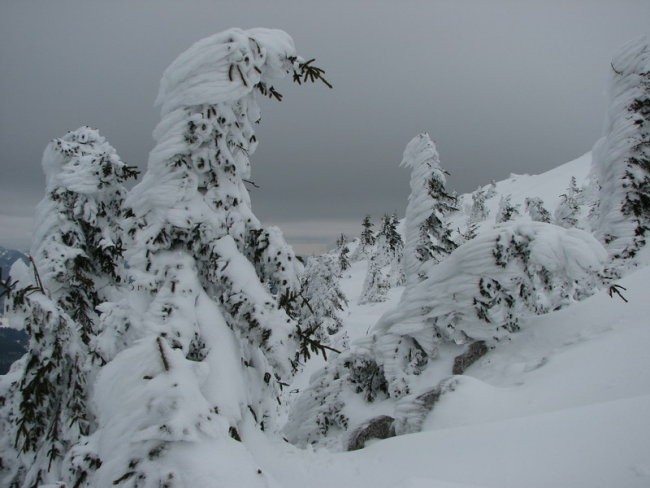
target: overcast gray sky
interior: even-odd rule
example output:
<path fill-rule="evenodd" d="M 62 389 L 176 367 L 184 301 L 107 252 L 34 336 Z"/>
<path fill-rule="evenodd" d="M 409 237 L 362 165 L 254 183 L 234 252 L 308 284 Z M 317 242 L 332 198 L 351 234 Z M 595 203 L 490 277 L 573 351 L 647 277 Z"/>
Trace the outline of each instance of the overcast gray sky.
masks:
<path fill-rule="evenodd" d="M 0 246 L 27 248 L 34 205 L 43 197 L 44 182 L 39 161 L 47 141 L 83 124 L 99 128 L 126 162 L 144 167 L 153 142 L 151 133 L 159 118 L 153 105 L 162 71 L 180 53 L 200 38 L 230 27 L 269 27 L 287 30 L 303 57 L 315 57 L 335 87 L 282 85 L 283 102 L 263 101 L 258 150 L 253 157 L 253 179 L 262 187 L 251 191 L 254 212 L 265 222 L 279 223 L 291 241 L 306 250 L 308 244 L 331 242 L 338 232 L 357 232 L 362 215 L 396 211 L 403 216 L 408 194 L 408 173 L 398 166 L 404 146 L 417 133 L 427 130 L 438 145 L 443 165 L 451 174 L 448 183 L 460 193 L 514 173 L 540 173 L 589 151 L 601 132 L 606 105 L 605 91 L 610 59 L 624 42 L 648 32 L 650 21 L 649 0 L 567 1 L 476 0 L 472 1 L 268 1 L 74 0 L 27 1 L 0 0 Z"/>

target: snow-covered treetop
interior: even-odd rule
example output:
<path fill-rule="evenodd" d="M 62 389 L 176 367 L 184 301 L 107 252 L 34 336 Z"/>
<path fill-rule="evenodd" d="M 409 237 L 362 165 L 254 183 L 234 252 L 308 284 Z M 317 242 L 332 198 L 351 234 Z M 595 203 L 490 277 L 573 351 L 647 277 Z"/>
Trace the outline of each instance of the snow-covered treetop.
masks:
<path fill-rule="evenodd" d="M 431 139 L 428 133 L 424 132 L 413 138 L 407 145 L 403 154 L 403 159 L 399 166 L 411 168 L 417 167 L 426 162 L 429 165 L 440 165 L 440 158 L 436 147 L 434 143 Z"/>
<path fill-rule="evenodd" d="M 298 59 L 293 40 L 286 32 L 280 30 L 261 28 L 246 30 L 232 28 L 205 38 L 197 42 L 179 56 L 165 71 L 162 78 L 156 104 L 161 106 L 162 116 L 182 107 L 235 101 L 249 93 L 261 82 L 284 77 L 293 70 L 298 70 Z"/>
<path fill-rule="evenodd" d="M 250 158 L 258 146 L 254 126 L 260 119 L 260 110 L 254 95 L 270 96 L 279 100 L 283 97 L 268 82 L 291 73 L 297 83 L 319 80 L 331 87 L 323 77 L 323 71 L 297 56 L 291 37 L 283 31 L 258 28 L 249 30 L 231 29 L 208 37 L 196 43 L 180 55 L 164 72 L 156 102 L 161 108 L 162 119 L 152 134 L 157 143 L 149 155 L 148 170 L 141 184 L 130 195 L 127 203 L 138 217 L 153 210 L 158 213 L 175 206 L 175 214 L 169 217 L 186 227 L 190 219 L 183 213 L 204 214 L 203 222 L 210 212 L 201 204 L 192 204 L 190 194 L 199 189 L 206 203 L 219 202 L 221 212 L 229 214 L 228 221 L 214 222 L 215 227 L 229 226 L 229 232 L 240 245 L 247 229 L 261 227 L 250 209 L 250 199 L 244 183 L 250 176 Z M 178 196 L 179 190 L 187 194 L 182 197 Z"/>
<path fill-rule="evenodd" d="M 407 224 L 405 228 L 405 247 L 404 251 L 405 263 L 405 273 L 408 284 L 417 281 L 418 272 L 421 265 L 421 261 L 418 256 L 418 249 L 422 244 L 421 227 L 434 209 L 434 203 L 431 199 L 426 188 L 433 171 L 444 184 L 445 177 L 440 165 L 440 158 L 436 147 L 428 133 L 421 133 L 412 139 L 405 148 L 402 161 L 399 165 L 412 169 L 410 183 L 411 191 L 405 217 Z"/>
<path fill-rule="evenodd" d="M 604 129 L 604 137 L 595 144 L 593 151 L 593 175 L 601 188 L 595 230 L 608 247 L 613 257 L 632 256 L 643 243 L 643 235 L 647 231 L 650 218 L 650 209 L 647 204 L 650 182 L 648 167 L 650 159 L 650 115 L 647 108 L 650 101 L 650 38 L 644 36 L 625 45 L 612 61 L 609 94 L 610 101 Z"/>
<path fill-rule="evenodd" d="M 650 70 L 650 39 L 646 36 L 642 36 L 625 44 L 611 62 L 613 73 L 610 85 L 610 95 L 612 99 L 608 112 L 608 123 L 610 127 L 606 127 L 606 131 L 611 130 L 611 126 L 615 124 L 621 113 L 625 110 L 630 99 L 637 98 L 643 95 L 644 90 L 638 79 Z"/>
<path fill-rule="evenodd" d="M 92 267 L 111 273 L 115 265 L 113 258 L 106 262 L 102 258 L 112 255 L 114 259 L 119 252 L 121 208 L 126 192 L 122 182 L 137 175 L 137 170 L 122 161 L 116 151 L 96 129 L 84 126 L 51 141 L 44 151 L 42 163 L 46 179 L 46 196 L 37 206 L 31 254 L 44 269 L 43 278 L 48 286 L 51 275 L 58 275 L 57 281 L 63 282 L 70 271 L 70 267 L 64 264 L 67 259 L 72 260 L 75 256 L 83 254 L 93 262 Z"/>
<path fill-rule="evenodd" d="M 429 259 L 437 260 L 442 255 L 451 251 L 455 246 L 450 240 L 446 222 L 446 214 L 455 209 L 455 198 L 445 191 L 446 180 L 444 171 L 440 165 L 440 159 L 436 146 L 427 133 L 421 133 L 410 141 L 405 148 L 400 166 L 411 168 L 411 178 L 410 183 L 411 191 L 405 217 L 405 272 L 408 286 L 418 280 L 419 270 L 423 262 Z"/>
<path fill-rule="evenodd" d="M 477 285 L 482 280 L 498 280 L 503 290 L 518 290 L 523 282 L 535 295 L 530 305 L 524 304 L 528 314 L 541 313 L 540 304 L 546 312 L 562 305 L 568 300 L 580 298 L 582 293 L 589 295 L 592 277 L 601 270 L 606 259 L 606 253 L 597 240 L 587 233 L 576 229 L 565 229 L 549 224 L 522 220 L 498 226 L 461 246 L 442 262 L 427 269 L 427 278 L 408 295 L 403 295 L 399 306 L 382 317 L 375 327 L 375 334 L 408 335 L 415 338 L 427 352 L 436 335 L 431 332 L 432 323 L 443 339 L 462 340 L 455 332 L 460 332 L 474 339 L 489 339 L 498 335 L 496 331 L 504 324 L 491 320 L 487 322 L 478 320 L 475 305 L 484 295 Z M 526 281 L 539 274 L 545 283 L 538 282 L 536 276 L 530 284 Z"/>
<path fill-rule="evenodd" d="M 124 177 L 123 172 L 129 168 L 119 157 L 116 151 L 97 130 L 86 126 L 82 126 L 76 130 L 68 132 L 65 136 L 52 140 L 46 148 L 43 155 L 42 164 L 46 179 L 47 192 L 59 187 L 77 193 L 88 194 L 99 193 L 109 188 L 109 184 Z"/>

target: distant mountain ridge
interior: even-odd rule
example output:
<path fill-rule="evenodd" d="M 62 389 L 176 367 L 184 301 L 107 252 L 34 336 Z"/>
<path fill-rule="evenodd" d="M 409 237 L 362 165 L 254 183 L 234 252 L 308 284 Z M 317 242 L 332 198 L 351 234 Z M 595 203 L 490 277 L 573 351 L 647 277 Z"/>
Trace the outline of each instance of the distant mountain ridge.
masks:
<path fill-rule="evenodd" d="M 28 257 L 20 251 L 13 249 L 8 249 L 0 246 L 0 268 L 2 271 L 2 277 L 5 278 L 8 274 L 11 267 L 17 260 L 21 259 L 27 264 L 29 261 Z"/>
<path fill-rule="evenodd" d="M 0 299 L 0 375 L 7 373 L 12 363 L 21 357 L 26 351 L 28 341 L 28 337 L 25 331 L 4 327 L 5 324 L 1 318 L 4 314 L 4 295 Z M 0 268 L 2 281 L 7 278 L 12 265 L 18 260 L 22 260 L 27 264 L 29 261 L 28 257 L 20 251 L 13 249 L 8 249 L 0 246 Z"/>
<path fill-rule="evenodd" d="M 29 263 L 29 259 L 26 255 L 19 251 L 14 249 L 8 249 L 0 246 L 0 278 L 5 281 L 8 276 L 11 267 L 16 261 L 21 260 L 26 263 Z M 0 316 L 4 315 L 4 297 L 0 295 Z"/>

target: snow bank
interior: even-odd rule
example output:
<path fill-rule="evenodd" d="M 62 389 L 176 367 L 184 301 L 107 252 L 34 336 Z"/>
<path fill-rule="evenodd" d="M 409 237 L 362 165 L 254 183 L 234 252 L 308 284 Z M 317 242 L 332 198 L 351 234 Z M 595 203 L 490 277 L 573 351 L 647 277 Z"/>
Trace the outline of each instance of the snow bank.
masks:
<path fill-rule="evenodd" d="M 508 323 L 506 315 L 490 316 L 488 320 L 482 320 L 477 314 L 477 301 L 491 292 L 481 289 L 481 281 L 489 289 L 489 280 L 500 283 L 499 290 L 521 293 L 520 286 L 535 287 L 526 291 L 535 295 L 527 301 L 525 296 L 519 295 L 517 302 L 526 302 L 529 313 L 544 313 L 568 304 L 589 294 L 595 274 L 602 268 L 606 259 L 606 253 L 596 239 L 586 232 L 575 229 L 564 229 L 554 225 L 520 220 L 498 226 L 493 230 L 484 233 L 460 247 L 441 263 L 426 269 L 427 278 L 410 293 L 405 293 L 396 308 L 382 317 L 373 330 L 378 334 L 413 335 L 429 354 L 436 355 L 432 349 L 434 337 L 446 338 L 455 342 L 466 342 L 468 338 L 485 340 L 500 336 L 500 330 Z M 435 333 L 430 332 L 433 325 Z"/>

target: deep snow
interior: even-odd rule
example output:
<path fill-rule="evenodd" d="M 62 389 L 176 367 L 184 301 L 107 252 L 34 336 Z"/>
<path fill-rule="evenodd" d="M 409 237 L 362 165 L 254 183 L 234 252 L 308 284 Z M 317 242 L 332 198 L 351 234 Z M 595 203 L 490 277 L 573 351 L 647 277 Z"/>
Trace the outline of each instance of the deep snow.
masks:
<path fill-rule="evenodd" d="M 374 442 L 364 449 L 352 452 L 304 451 L 285 445 L 270 444 L 260 436 L 253 451 L 263 470 L 284 487 L 389 487 L 398 488 L 483 486 L 488 487 L 647 487 L 650 482 L 650 390 L 650 357 L 647 353 L 650 335 L 647 319 L 650 313 L 647 291 L 650 269 L 646 267 L 621 281 L 628 304 L 615 296 L 610 298 L 605 290 L 567 309 L 530 319 L 510 342 L 473 365 L 459 380 L 455 391 L 443 396 L 425 422 L 423 432 Z M 359 325 L 364 306 L 354 306 L 349 317 Z M 357 273 L 347 283 L 349 292 Z M 387 302 L 372 308 L 387 308 Z"/>
<path fill-rule="evenodd" d="M 645 487 L 650 485 L 650 380 L 649 329 L 650 304 L 647 299 L 650 267 L 644 267 L 620 281 L 627 303 L 603 290 L 588 299 L 565 309 L 525 320 L 522 329 L 455 379 L 454 391 L 444 395 L 425 420 L 422 432 L 369 443 L 363 450 L 351 452 L 300 450 L 288 445 L 275 445 L 260 437 L 253 454 L 262 462 L 262 469 L 284 487 L 331 487 L 335 486 L 412 488 L 429 487 Z M 496 193 L 488 202 L 492 223 L 501 194 L 512 194 L 513 203 L 523 204 L 525 197 L 539 196 L 552 213 L 571 176 L 575 176 L 579 187 L 587 181 L 591 158 L 590 153 L 541 175 L 514 175 L 496 185 Z M 350 303 L 343 317 L 351 342 L 368 334 L 380 317 L 398 303 L 402 289 L 391 289 L 388 301 L 377 304 L 357 305 L 367 264 L 366 260 L 354 263 L 340 284 Z M 302 388 L 320 364 L 315 360 L 291 387 Z M 465 216 L 456 214 L 459 225 Z M 471 202 L 469 194 L 461 199 Z"/>

